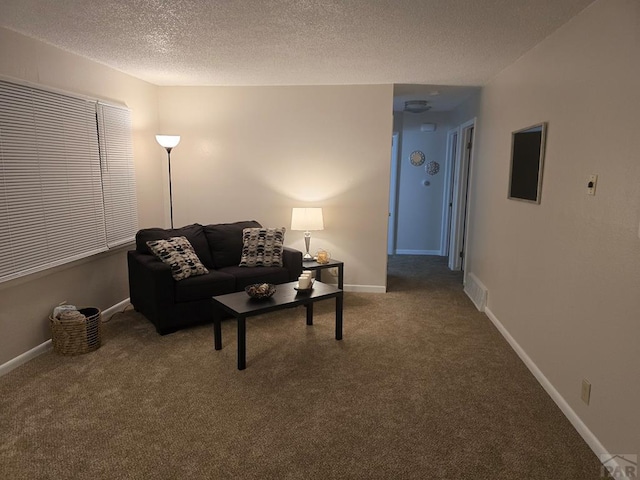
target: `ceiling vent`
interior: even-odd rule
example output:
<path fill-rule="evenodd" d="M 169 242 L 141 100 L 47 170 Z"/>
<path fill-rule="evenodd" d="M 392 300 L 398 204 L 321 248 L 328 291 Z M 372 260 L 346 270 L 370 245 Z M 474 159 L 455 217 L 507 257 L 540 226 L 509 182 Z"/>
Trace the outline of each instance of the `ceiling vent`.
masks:
<path fill-rule="evenodd" d="M 409 101 L 405 101 L 404 111 L 411 113 L 422 113 L 427 111 L 431 109 L 427 101 L 423 100 L 411 100 Z"/>

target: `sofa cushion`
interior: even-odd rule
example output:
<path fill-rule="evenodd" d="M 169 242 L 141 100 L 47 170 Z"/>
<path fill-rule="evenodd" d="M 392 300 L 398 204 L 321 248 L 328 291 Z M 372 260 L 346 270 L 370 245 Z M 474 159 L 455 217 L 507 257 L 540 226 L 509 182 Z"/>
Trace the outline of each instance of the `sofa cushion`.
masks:
<path fill-rule="evenodd" d="M 262 227 L 257 221 L 242 221 L 233 223 L 207 225 L 202 228 L 207 239 L 214 268 L 217 269 L 239 264 L 242 252 L 243 238 L 243 228 L 249 228 Z"/>
<path fill-rule="evenodd" d="M 177 302 L 186 302 L 210 299 L 213 295 L 220 295 L 234 292 L 236 280 L 232 275 L 215 270 L 211 270 L 208 274 L 189 278 L 179 282 L 175 282 L 175 297 Z"/>
<path fill-rule="evenodd" d="M 277 284 L 290 282 L 289 271 L 283 267 L 263 267 L 249 268 L 237 266 L 223 267 L 220 272 L 228 274 L 235 278 L 235 291 L 241 291 L 247 286 L 256 283 L 272 283 Z"/>
<path fill-rule="evenodd" d="M 274 266 L 283 267 L 282 255 L 285 230 L 285 227 L 279 228 L 247 228 L 243 229 L 243 245 L 241 259 L 239 266 L 244 267 L 254 267 L 263 266 L 267 267 Z"/>
<path fill-rule="evenodd" d="M 201 262 L 208 268 L 214 268 L 214 264 L 211 256 L 207 239 L 204 233 L 202 225 L 197 223 L 174 229 L 152 228 L 143 229 L 137 232 L 136 237 L 136 250 L 141 253 L 152 253 L 147 244 L 148 241 L 163 239 L 182 236 L 187 238 Z"/>
<path fill-rule="evenodd" d="M 192 276 L 202 275 L 209 273 L 205 266 L 201 263 L 189 241 L 184 237 L 172 237 L 168 239 L 164 239 L 148 241 L 147 244 L 151 251 L 164 263 L 168 264 L 171 268 L 171 273 L 176 282 Z"/>

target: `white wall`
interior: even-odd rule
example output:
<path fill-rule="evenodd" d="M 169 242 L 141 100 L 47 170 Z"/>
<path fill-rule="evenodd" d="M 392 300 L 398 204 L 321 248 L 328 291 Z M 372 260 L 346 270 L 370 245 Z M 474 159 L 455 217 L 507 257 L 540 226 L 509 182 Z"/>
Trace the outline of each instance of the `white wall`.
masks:
<path fill-rule="evenodd" d="M 611 453 L 640 453 L 640 381 L 640 239 L 637 232 L 640 221 L 640 158 L 638 140 L 640 125 L 640 3 L 636 0 L 599 0 L 494 78 L 483 90 L 476 142 L 476 152 L 471 203 L 470 245 L 468 269 L 488 287 L 488 314 L 501 323 L 595 437 Z M 540 206 L 507 200 L 511 131 L 542 121 L 548 122 L 548 137 Z M 584 377 L 592 383 L 591 403 L 588 407 L 580 400 L 581 382 Z M 585 194 L 588 174 L 599 174 L 596 197 Z"/>
<path fill-rule="evenodd" d="M 71 92 L 125 103 L 132 110 L 134 155 L 136 172 L 140 225 L 162 224 L 164 220 L 162 212 L 162 151 L 156 144 L 153 136 L 157 128 L 157 87 L 93 62 L 0 27 L 0 75 L 65 90 Z M 47 341 L 50 337 L 48 316 L 54 306 L 64 300 L 77 305 L 90 305 L 105 309 L 128 297 L 127 268 L 124 247 L 114 252 L 102 254 L 43 272 L 0 284 L 0 365 Z"/>
<path fill-rule="evenodd" d="M 313 234 L 311 249 L 325 248 L 345 263 L 345 282 L 353 290 L 384 291 L 386 284 L 386 235 L 392 112 L 392 86 L 222 88 L 160 88 L 121 73 L 107 67 L 5 29 L 0 29 L 0 75 L 90 96 L 124 103 L 132 109 L 134 151 L 140 226 L 169 226 L 168 181 L 165 151 L 155 143 L 154 134 L 174 131 L 184 137 L 172 154 L 175 224 L 220 222 L 254 218 L 268 225 L 290 226 L 290 208 L 295 205 L 319 205 L 325 209 L 325 230 Z M 0 284 L 0 365 L 42 344 L 50 338 L 48 318 L 51 309 L 61 301 L 105 309 L 128 297 L 126 254 L 125 246 L 119 250 Z M 287 232 L 287 244 L 303 250 L 303 232 Z"/>
<path fill-rule="evenodd" d="M 461 104 L 457 106 L 454 110 L 450 112 L 450 120 L 453 128 L 469 121 L 477 117 L 479 109 L 480 95 L 481 89 L 477 89 L 479 90 L 473 94 Z"/>
<path fill-rule="evenodd" d="M 266 226 L 286 226 L 285 244 L 304 251 L 303 232 L 289 231 L 291 208 L 295 206 L 321 206 L 324 212 L 325 230 L 312 233 L 311 252 L 323 247 L 345 263 L 345 286 L 352 290 L 384 291 L 386 287 L 386 245 L 392 123 L 392 85 L 368 86 L 204 87 L 162 87 L 159 94 L 161 127 L 164 131 L 182 135 L 181 143 L 172 153 L 172 169 L 175 224 L 231 222 L 253 218 Z"/>
<path fill-rule="evenodd" d="M 452 126 L 449 112 L 426 112 L 422 114 L 407 114 L 396 112 L 396 117 L 402 117 L 401 122 L 397 120 L 396 125 L 402 125 L 399 161 L 398 202 L 397 211 L 397 237 L 396 252 L 402 254 L 440 254 L 443 247 L 441 243 L 444 194 L 447 179 L 446 175 L 447 169 L 446 144 L 447 132 Z M 413 166 L 409 160 L 410 153 L 418 150 L 422 151 L 427 159 L 422 166 Z M 435 175 L 428 175 L 424 168 L 432 160 L 440 164 L 440 171 Z M 436 132 L 422 132 L 419 127 L 424 123 L 437 123 Z M 423 181 L 428 181 L 429 185 L 425 186 Z"/>

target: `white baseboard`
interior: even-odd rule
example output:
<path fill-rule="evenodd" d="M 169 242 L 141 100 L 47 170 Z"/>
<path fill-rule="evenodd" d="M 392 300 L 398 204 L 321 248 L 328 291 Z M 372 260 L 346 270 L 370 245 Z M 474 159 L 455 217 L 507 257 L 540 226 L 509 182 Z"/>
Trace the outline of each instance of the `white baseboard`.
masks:
<path fill-rule="evenodd" d="M 371 293 L 386 293 L 386 286 L 368 285 L 344 285 L 344 292 Z"/>
<path fill-rule="evenodd" d="M 122 301 L 102 311 L 102 315 L 103 321 L 107 320 L 114 314 L 118 312 L 123 310 L 126 306 L 130 304 L 130 298 L 127 298 Z"/>
<path fill-rule="evenodd" d="M 398 249 L 394 252 L 398 255 L 430 255 L 441 256 L 441 251 L 439 250 L 414 250 L 402 249 Z"/>
<path fill-rule="evenodd" d="M 615 478 L 623 480 L 630 480 L 636 477 L 629 477 L 624 474 L 625 470 L 620 461 L 625 461 L 617 455 L 611 455 L 605 448 L 595 435 L 589 429 L 548 379 L 492 312 L 489 307 L 485 306 L 484 312 L 531 372 L 552 399 L 558 406 L 576 430 L 602 462 L 606 464 L 608 468 L 614 468 L 618 474 Z"/>
<path fill-rule="evenodd" d="M 344 292 L 369 293 L 386 293 L 386 287 L 377 285 L 368 285 L 348 284 L 344 284 L 343 289 Z M 337 281 L 333 281 L 331 282 L 323 282 L 334 287 L 338 287 Z"/>
<path fill-rule="evenodd" d="M 5 363 L 0 366 L 0 376 L 2 376 L 42 354 L 48 351 L 52 348 L 52 341 L 50 339 Z M 128 298 L 102 311 L 102 315 L 103 319 L 106 319 L 118 311 L 126 307 L 129 303 L 129 298 Z"/>
<path fill-rule="evenodd" d="M 5 363 L 0 366 L 0 376 L 2 376 L 42 354 L 48 351 L 52 348 L 52 343 L 51 339 L 50 339 L 41 344 Z"/>

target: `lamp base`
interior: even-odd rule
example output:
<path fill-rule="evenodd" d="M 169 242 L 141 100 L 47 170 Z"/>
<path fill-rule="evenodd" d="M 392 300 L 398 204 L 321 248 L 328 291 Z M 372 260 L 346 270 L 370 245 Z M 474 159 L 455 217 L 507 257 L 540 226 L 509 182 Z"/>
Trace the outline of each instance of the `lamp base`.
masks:
<path fill-rule="evenodd" d="M 306 252 L 303 256 L 303 262 L 309 262 L 314 260 L 312 256 L 309 252 L 310 244 L 311 233 L 307 230 L 304 235 L 305 247 Z"/>

